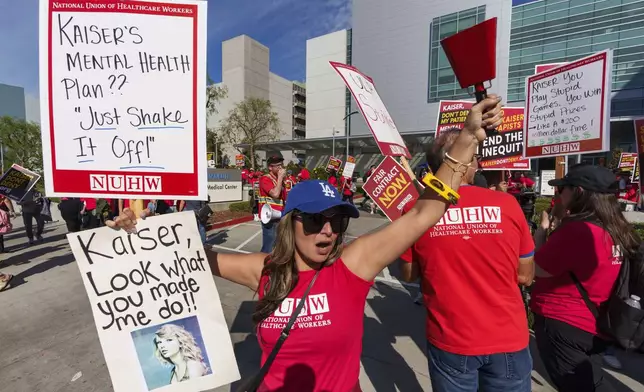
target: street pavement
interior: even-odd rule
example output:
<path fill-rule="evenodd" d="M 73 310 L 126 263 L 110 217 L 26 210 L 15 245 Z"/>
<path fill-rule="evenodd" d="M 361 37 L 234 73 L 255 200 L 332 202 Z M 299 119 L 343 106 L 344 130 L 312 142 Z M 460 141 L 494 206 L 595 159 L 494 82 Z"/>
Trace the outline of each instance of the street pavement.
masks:
<path fill-rule="evenodd" d="M 0 293 L 0 349 L 0 392 L 109 392 L 112 388 L 84 287 L 65 237 L 66 230 L 62 221 L 46 225 L 44 243 L 28 247 L 24 230 L 18 217 L 14 232 L 4 237 L 8 253 L 3 255 L 0 271 L 16 275 L 11 288 Z M 412 302 L 418 287 L 397 284 L 395 267 L 380 276 L 370 293 L 365 308 L 361 384 L 364 391 L 431 391 L 425 354 L 424 323 L 424 309 Z M 252 291 L 216 277 L 216 281 L 242 377 L 250 377 L 258 368 L 260 351 L 252 329 L 251 316 L 256 300 Z M 261 245 L 261 231 L 258 223 L 250 222 L 209 233 L 209 242 L 223 252 L 257 252 Z M 609 377 L 618 391 L 644 391 L 644 361 L 641 355 L 632 355 L 619 352 L 619 356 L 626 368 L 621 372 L 609 371 Z M 376 230 L 386 224 L 385 218 L 367 214 L 352 222 L 347 237 L 348 243 L 363 234 Z M 539 360 L 535 358 L 533 391 L 552 391 Z M 234 391 L 238 383 L 214 390 L 218 392 Z"/>

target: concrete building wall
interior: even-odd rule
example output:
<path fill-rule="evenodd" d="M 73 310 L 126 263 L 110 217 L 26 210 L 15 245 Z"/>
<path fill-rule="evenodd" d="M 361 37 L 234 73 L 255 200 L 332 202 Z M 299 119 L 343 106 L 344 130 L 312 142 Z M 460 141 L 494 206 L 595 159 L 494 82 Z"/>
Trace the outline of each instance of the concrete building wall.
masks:
<path fill-rule="evenodd" d="M 230 111 L 240 102 L 249 97 L 271 100 L 274 111 L 278 113 L 282 130 L 280 139 L 292 139 L 292 82 L 270 72 L 270 53 L 269 48 L 247 36 L 243 35 L 222 42 L 222 82 L 216 85 L 228 88 L 227 97 L 219 102 L 218 113 L 209 116 L 207 123 L 209 128 L 215 129 L 220 126 L 220 122 L 226 119 Z M 240 152 L 231 145 L 224 145 L 221 152 L 229 157 L 230 163 L 234 165 L 234 156 Z M 287 162 L 293 159 L 290 151 L 281 152 Z M 265 159 L 265 153 L 258 152 L 260 160 Z"/>
<path fill-rule="evenodd" d="M 379 94 L 401 133 L 430 131 L 435 130 L 439 103 L 435 102 L 428 102 L 431 28 L 433 19 L 439 17 L 485 5 L 485 19 L 498 17 L 497 46 L 497 78 L 493 81 L 490 91 L 505 96 L 507 84 L 509 44 L 512 7 L 512 0 L 443 0 L 423 1 L 401 0 L 393 2 L 389 0 L 353 0 L 353 18 L 352 63 L 363 72 L 373 78 Z M 363 119 L 353 115 L 351 125 L 351 135 L 369 134 L 369 131 Z"/>
<path fill-rule="evenodd" d="M 332 137 L 334 127 L 337 137 L 346 135 L 343 118 L 346 114 L 346 86 L 335 70 L 329 65 L 329 61 L 347 63 L 347 30 L 342 30 L 308 40 L 306 44 L 306 81 L 307 85 L 306 94 L 307 115 L 306 134 L 307 139 L 313 138 Z"/>
<path fill-rule="evenodd" d="M 24 88 L 20 87 L 3 84 L 0 84 L 0 117 L 4 116 L 8 116 L 24 120 L 26 119 L 25 97 Z"/>

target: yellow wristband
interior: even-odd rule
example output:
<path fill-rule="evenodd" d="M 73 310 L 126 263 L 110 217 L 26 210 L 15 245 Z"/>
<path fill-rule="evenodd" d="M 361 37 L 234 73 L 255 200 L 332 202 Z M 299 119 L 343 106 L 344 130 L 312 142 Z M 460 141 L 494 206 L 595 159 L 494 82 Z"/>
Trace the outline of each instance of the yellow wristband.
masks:
<path fill-rule="evenodd" d="M 434 191 L 440 196 L 453 205 L 456 205 L 459 199 L 460 199 L 460 195 L 450 187 L 436 177 L 432 173 L 428 173 L 423 177 L 422 182 Z"/>

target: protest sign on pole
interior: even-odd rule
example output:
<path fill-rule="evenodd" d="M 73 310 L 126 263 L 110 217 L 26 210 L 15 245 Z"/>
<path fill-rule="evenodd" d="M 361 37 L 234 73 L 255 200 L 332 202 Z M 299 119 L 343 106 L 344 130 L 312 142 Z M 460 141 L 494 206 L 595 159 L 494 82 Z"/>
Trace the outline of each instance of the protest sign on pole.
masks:
<path fill-rule="evenodd" d="M 524 143 L 523 132 L 524 108 L 510 107 L 505 107 L 503 110 L 503 123 L 497 128 L 498 134 L 487 137 L 479 146 L 480 163 L 479 167 L 484 170 L 530 170 L 530 160 L 523 158 Z"/>
<path fill-rule="evenodd" d="M 412 179 L 402 165 L 388 155 L 375 169 L 373 173 L 363 185 L 363 189 L 382 211 L 390 221 L 397 219 L 402 216 L 403 208 L 406 204 L 418 199 L 419 195 L 417 190 L 413 184 Z"/>
<path fill-rule="evenodd" d="M 644 160 L 644 116 L 643 118 L 635 119 L 634 122 L 635 135 L 636 139 L 638 157 L 637 162 L 637 166 L 638 176 L 639 178 L 639 172 L 641 171 Z M 640 186 L 640 191 L 644 188 L 640 177 L 638 182 Z"/>
<path fill-rule="evenodd" d="M 478 153 L 481 157 L 479 161 L 481 170 L 530 170 L 530 159 L 523 159 L 524 144 L 523 139 L 523 108 L 503 108 L 503 124 L 497 128 L 498 134 L 485 139 L 478 149 Z M 453 129 L 463 130 L 465 121 L 474 103 L 469 101 L 440 101 L 435 138 L 442 132 Z"/>
<path fill-rule="evenodd" d="M 0 178 L 0 194 L 14 201 L 19 202 L 23 200 L 25 196 L 29 193 L 41 177 L 39 174 L 24 168 L 14 163 Z"/>
<path fill-rule="evenodd" d="M 635 165 L 635 161 L 637 157 L 637 153 L 621 153 L 620 156 L 617 168 L 623 171 L 631 171 L 634 169 Z"/>
<path fill-rule="evenodd" d="M 608 151 L 610 140 L 610 106 L 612 59 L 612 50 L 607 50 L 588 57 L 556 67 L 526 79 L 526 103 L 524 127 L 526 148 L 524 156 L 535 158 Z"/>
<path fill-rule="evenodd" d="M 236 158 L 236 166 L 239 167 L 245 167 L 245 156 L 242 154 L 237 154 L 235 160 Z"/>
<path fill-rule="evenodd" d="M 549 180 L 553 180 L 556 178 L 556 174 L 555 170 L 542 170 L 540 173 L 540 192 L 539 192 L 541 196 L 555 196 L 555 188 L 548 184 Z"/>
<path fill-rule="evenodd" d="M 202 391 L 230 383 L 240 378 L 227 325 L 224 316 L 217 289 L 205 254 L 196 223 L 194 212 L 190 211 L 149 218 L 137 224 L 138 233 L 130 234 L 105 227 L 67 235 L 87 292 L 103 352 L 115 392 L 150 391 L 158 389 L 169 392 L 183 392 Z"/>
<path fill-rule="evenodd" d="M 46 194 L 50 196 L 166 199 L 205 200 L 207 196 L 206 171 L 206 29 L 207 3 L 203 1 L 183 0 L 168 2 L 98 0 L 93 1 L 69 0 L 40 0 L 40 78 L 43 157 Z"/>
<path fill-rule="evenodd" d="M 639 159 L 636 157 L 634 161 L 634 169 L 632 173 L 631 180 L 632 183 L 636 183 L 639 184 L 640 180 L 640 170 Z"/>
<path fill-rule="evenodd" d="M 342 160 L 333 156 L 332 155 L 329 159 L 326 170 L 328 171 L 332 170 L 339 171 L 339 170 L 342 165 Z"/>
<path fill-rule="evenodd" d="M 346 178 L 352 178 L 355 168 L 356 164 L 355 163 L 355 157 L 351 156 L 348 156 L 343 169 L 342 172 L 342 176 Z"/>
<path fill-rule="evenodd" d="M 457 129 L 460 130 L 464 128 L 464 124 L 468 114 L 472 107 L 476 103 L 469 101 L 459 101 L 447 100 L 445 101 L 441 100 L 439 104 L 439 110 L 436 127 L 435 138 L 439 136 L 440 132 L 453 129 Z"/>
<path fill-rule="evenodd" d="M 330 62 L 331 65 L 342 78 L 352 94 L 383 155 L 392 156 L 404 156 L 411 159 L 411 156 L 393 120 L 389 114 L 375 87 L 373 80 L 368 76 L 362 73 L 356 68 L 345 64 L 334 62 Z"/>

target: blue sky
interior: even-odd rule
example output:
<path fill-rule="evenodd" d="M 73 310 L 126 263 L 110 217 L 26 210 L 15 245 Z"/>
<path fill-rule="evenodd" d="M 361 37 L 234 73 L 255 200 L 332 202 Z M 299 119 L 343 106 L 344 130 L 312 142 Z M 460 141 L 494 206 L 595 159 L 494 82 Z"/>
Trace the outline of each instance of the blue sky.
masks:
<path fill-rule="evenodd" d="M 221 81 L 221 41 L 243 34 L 248 35 L 270 48 L 271 54 L 271 71 L 288 79 L 302 81 L 305 77 L 305 52 L 307 39 L 349 27 L 351 23 L 351 0 L 208 0 L 208 72 L 213 80 Z M 38 0 L 0 0 L 0 82 L 24 87 L 28 94 L 38 95 Z M 521 4 L 534 0 L 513 0 L 513 4 Z"/>

